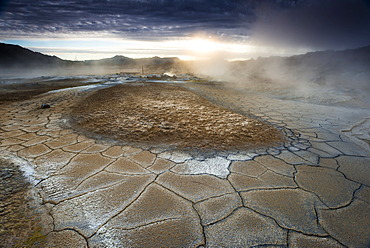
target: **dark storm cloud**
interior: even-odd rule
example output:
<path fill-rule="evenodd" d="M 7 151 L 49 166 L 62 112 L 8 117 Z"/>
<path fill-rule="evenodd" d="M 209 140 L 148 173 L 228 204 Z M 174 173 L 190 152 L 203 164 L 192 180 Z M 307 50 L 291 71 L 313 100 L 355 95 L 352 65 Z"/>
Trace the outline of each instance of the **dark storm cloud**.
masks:
<path fill-rule="evenodd" d="M 291 1 L 291 5 L 285 8 L 278 7 L 270 2 L 266 2 L 258 6 L 255 13 L 258 18 L 251 29 L 253 38 L 260 43 L 290 46 L 304 46 L 319 49 L 338 49 L 354 47 L 365 46 L 370 44 L 370 1 L 366 0 L 299 0 L 295 1 Z"/>
<path fill-rule="evenodd" d="M 59 1 L 43 0 L 9 0 L 1 2 L 0 11 L 0 38 L 6 38 L 11 35 L 28 36 L 38 35 L 49 36 L 79 32 L 101 33 L 105 32 L 128 38 L 143 39 L 159 39 L 192 35 L 198 33 L 226 38 L 249 39 L 253 41 L 263 42 L 271 45 L 280 44 L 295 46 L 305 46 L 317 48 L 358 46 L 370 43 L 370 4 L 368 0 L 236 0 L 100 0 L 63 0 Z"/>
<path fill-rule="evenodd" d="M 163 35 L 170 36 L 186 35 L 195 31 L 209 31 L 213 33 L 221 33 L 244 28 L 244 21 L 251 17 L 249 4 L 243 1 L 207 0 L 153 0 L 149 1 L 143 0 L 114 0 L 106 1 L 86 0 L 74 1 L 70 0 L 60 1 L 41 1 L 15 0 L 9 2 L 8 6 L 0 17 L 0 27 L 3 33 L 7 31 L 11 32 L 16 31 L 27 33 L 44 32 L 103 31 L 108 31 L 127 36 L 156 38 Z"/>

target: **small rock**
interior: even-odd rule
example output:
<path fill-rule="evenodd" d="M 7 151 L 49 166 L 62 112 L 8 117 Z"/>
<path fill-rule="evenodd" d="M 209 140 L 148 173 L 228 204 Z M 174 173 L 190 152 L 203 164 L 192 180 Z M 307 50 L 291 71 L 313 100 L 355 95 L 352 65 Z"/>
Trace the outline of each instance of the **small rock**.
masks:
<path fill-rule="evenodd" d="M 52 107 L 48 104 L 42 104 L 41 107 L 41 109 L 44 109 Z"/>

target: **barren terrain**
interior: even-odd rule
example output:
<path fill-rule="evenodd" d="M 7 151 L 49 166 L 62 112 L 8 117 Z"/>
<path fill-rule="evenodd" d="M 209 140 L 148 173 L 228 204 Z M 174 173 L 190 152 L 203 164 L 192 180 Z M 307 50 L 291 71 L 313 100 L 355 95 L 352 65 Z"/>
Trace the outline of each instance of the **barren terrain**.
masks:
<path fill-rule="evenodd" d="M 48 92 L 22 100 L 0 104 L 0 151 L 3 183 L 0 194 L 8 199 L 2 205 L 2 225 L 7 228 L 0 237 L 8 246 L 20 244 L 24 247 L 138 247 L 338 247 L 369 247 L 369 232 L 370 158 L 368 142 L 369 110 L 356 108 L 281 99 L 249 89 L 233 89 L 214 82 L 175 79 L 158 84 L 144 77 L 113 75 L 95 78 L 96 85 L 85 86 L 86 80 L 80 80 L 83 86 Z M 30 184 L 24 191 L 8 191 L 26 185 L 14 165 L 23 171 Z M 74 126 L 68 124 L 71 112 Z M 41 215 L 28 211 L 30 206 Z M 41 104 L 49 104 L 50 108 L 40 108 Z M 29 205 L 33 200 L 37 206 Z"/>

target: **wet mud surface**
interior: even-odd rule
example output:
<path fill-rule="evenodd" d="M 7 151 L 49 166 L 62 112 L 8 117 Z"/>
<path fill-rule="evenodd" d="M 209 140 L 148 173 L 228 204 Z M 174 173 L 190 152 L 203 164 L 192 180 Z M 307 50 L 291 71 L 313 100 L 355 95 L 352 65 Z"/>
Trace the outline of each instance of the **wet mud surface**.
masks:
<path fill-rule="evenodd" d="M 94 84 L 94 82 L 89 83 L 85 83 L 81 82 L 81 78 L 73 79 L 54 79 L 47 80 L 47 78 L 41 78 L 37 79 L 14 79 L 14 81 L 18 83 L 2 83 L 0 78 L 0 103 L 7 103 L 25 100 L 30 99 L 35 96 L 45 93 L 49 91 L 71 87 L 75 87 L 81 85 Z"/>
<path fill-rule="evenodd" d="M 281 132 L 272 126 L 258 120 L 246 117 L 211 103 L 207 100 L 181 87 L 173 85 L 147 83 L 138 85 L 121 85 L 99 91 L 85 99 L 73 109 L 71 115 L 74 126 L 84 130 L 128 142 L 137 143 L 143 143 L 151 145 L 172 145 L 179 148 L 200 149 L 234 150 L 276 145 L 283 142 L 283 136 Z"/>
<path fill-rule="evenodd" d="M 16 165 L 7 161 L 0 159 L 0 178 L 1 182 L 0 187 L 0 217 L 0 247 L 42 247 L 45 245 L 46 237 L 42 229 L 42 224 L 36 209 L 35 206 L 31 206 L 32 199 L 30 199 L 29 191 L 30 185 L 26 180 L 21 172 Z"/>

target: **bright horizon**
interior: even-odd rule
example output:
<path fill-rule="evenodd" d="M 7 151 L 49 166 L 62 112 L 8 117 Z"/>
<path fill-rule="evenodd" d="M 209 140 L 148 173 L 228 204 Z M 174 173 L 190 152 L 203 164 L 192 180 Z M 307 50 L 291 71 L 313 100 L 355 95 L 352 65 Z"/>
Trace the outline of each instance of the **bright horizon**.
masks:
<path fill-rule="evenodd" d="M 228 60 L 245 60 L 258 57 L 275 56 L 287 56 L 305 53 L 311 50 L 303 48 L 291 50 L 287 49 L 278 49 L 271 47 L 258 46 L 242 43 L 222 41 L 210 38 L 198 37 L 194 36 L 189 38 L 169 39 L 158 41 L 145 41 L 113 38 L 109 39 L 95 38 L 55 39 L 2 39 L 1 42 L 9 44 L 19 45 L 34 51 L 68 60 L 75 60 L 79 61 L 109 58 L 120 55 L 132 58 L 145 58 L 157 56 L 162 57 L 177 57 L 182 60 L 202 60 L 216 57 Z"/>

